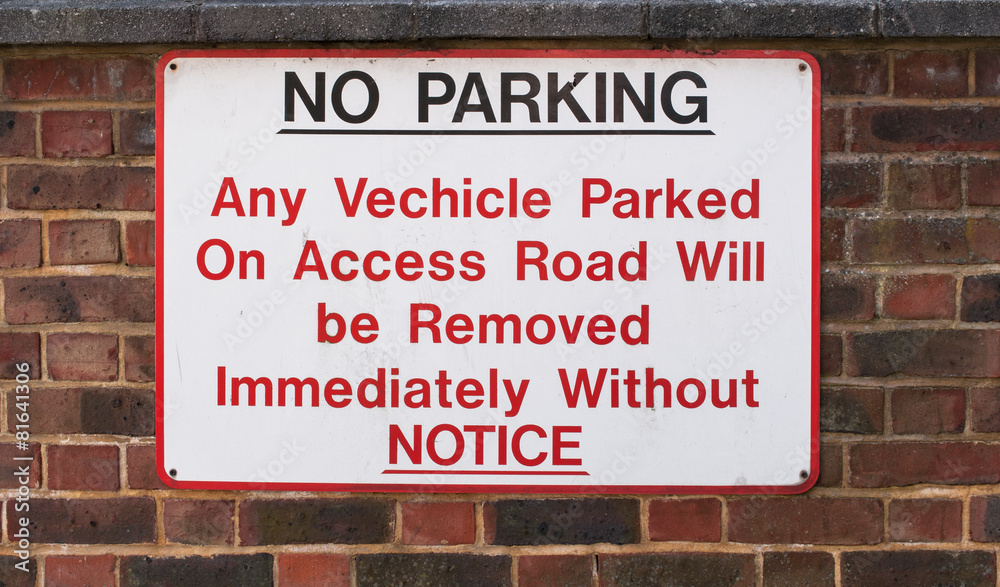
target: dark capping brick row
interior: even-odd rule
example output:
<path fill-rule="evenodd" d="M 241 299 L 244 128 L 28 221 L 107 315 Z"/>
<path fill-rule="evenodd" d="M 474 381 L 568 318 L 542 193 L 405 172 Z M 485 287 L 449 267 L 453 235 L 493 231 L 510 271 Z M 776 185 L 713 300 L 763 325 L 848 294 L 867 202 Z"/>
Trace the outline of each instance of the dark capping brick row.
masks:
<path fill-rule="evenodd" d="M 0 3 L 0 44 L 93 43 L 140 43 L 389 41 L 462 38 L 665 38 L 834 38 L 987 37 L 1000 35 L 1000 0 L 957 2 L 950 0 L 331 0 L 284 0 L 280 2 L 256 0 L 207 0 L 195 3 L 184 0 L 6 0 Z"/>

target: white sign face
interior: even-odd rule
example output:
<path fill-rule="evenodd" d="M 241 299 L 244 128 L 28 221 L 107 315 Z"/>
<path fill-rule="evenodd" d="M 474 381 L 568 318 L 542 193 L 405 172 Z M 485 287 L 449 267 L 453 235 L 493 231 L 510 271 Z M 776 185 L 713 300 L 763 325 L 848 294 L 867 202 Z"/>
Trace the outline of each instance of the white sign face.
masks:
<path fill-rule="evenodd" d="M 160 63 L 158 89 L 158 463 L 163 481 L 180 488 L 408 491 L 793 493 L 809 488 L 818 476 L 818 299 L 819 71 L 807 53 L 743 52 L 703 55 L 636 51 L 474 51 L 435 53 L 295 51 L 171 52 Z"/>

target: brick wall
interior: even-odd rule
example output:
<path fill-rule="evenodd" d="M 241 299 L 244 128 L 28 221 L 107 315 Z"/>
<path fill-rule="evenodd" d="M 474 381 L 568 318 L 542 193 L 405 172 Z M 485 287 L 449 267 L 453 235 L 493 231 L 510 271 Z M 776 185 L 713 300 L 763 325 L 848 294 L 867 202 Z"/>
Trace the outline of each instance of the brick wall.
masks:
<path fill-rule="evenodd" d="M 816 488 L 801 496 L 629 496 L 409 495 L 182 491 L 166 489 L 154 471 L 154 166 L 153 67 L 161 51 L 148 48 L 0 49 L 0 384 L 6 425 L 0 435 L 0 496 L 4 501 L 0 585 L 218 585 L 251 586 L 378 585 L 418 579 L 428 584 L 535 585 L 996 585 L 1000 534 L 1000 161 L 1000 50 L 953 42 L 864 43 L 828 41 L 793 45 L 814 52 L 823 69 L 821 477 Z M 13 456 L 31 455 L 31 573 L 16 570 L 17 486 Z M 24 450 L 15 445 L 18 408 L 14 379 L 20 362 L 29 363 L 31 444 Z"/>

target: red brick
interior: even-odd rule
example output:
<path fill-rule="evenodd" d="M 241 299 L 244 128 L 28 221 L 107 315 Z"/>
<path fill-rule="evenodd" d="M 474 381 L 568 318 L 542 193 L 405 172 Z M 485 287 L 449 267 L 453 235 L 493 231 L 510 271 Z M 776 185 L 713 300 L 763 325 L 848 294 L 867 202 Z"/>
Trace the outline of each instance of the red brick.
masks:
<path fill-rule="evenodd" d="M 149 382 L 155 380 L 155 339 L 151 337 L 126 337 L 124 353 L 125 369 L 125 378 L 129 381 Z"/>
<path fill-rule="evenodd" d="M 876 544 L 882 541 L 883 529 L 883 516 L 882 501 L 871 498 L 738 498 L 729 500 L 728 509 L 729 514 L 728 535 L 730 541 L 761 544 Z"/>
<path fill-rule="evenodd" d="M 0 157 L 34 156 L 35 152 L 35 117 L 33 113 L 23 112 L 0 111 Z"/>
<path fill-rule="evenodd" d="M 21 468 L 27 465 L 29 472 L 26 487 L 33 488 L 40 488 L 42 462 L 40 444 L 29 442 L 27 450 L 21 450 L 15 442 L 0 444 L 0 488 L 7 489 L 15 489 L 21 486 L 23 477 L 15 477 L 15 475 L 23 475 Z M 31 461 L 14 460 L 14 458 L 31 457 Z M 30 403 L 27 413 L 31 414 Z M 30 432 L 30 420 L 28 423 Z"/>
<path fill-rule="evenodd" d="M 840 261 L 844 259 L 845 220 L 841 218 L 821 218 L 821 260 L 825 262 Z"/>
<path fill-rule="evenodd" d="M 156 469 L 156 447 L 152 445 L 133 445 L 127 447 L 126 453 L 127 473 L 127 482 L 130 489 L 146 489 L 150 490 L 169 489 L 158 477 Z"/>
<path fill-rule="evenodd" d="M 33 219 L 25 219 L 21 220 L 0 220 L 0 268 L 15 268 L 38 267 L 41 263 L 41 222 Z"/>
<path fill-rule="evenodd" d="M 891 551 L 844 552 L 841 559 L 841 587 L 868 587 L 896 585 L 901 586 L 931 586 L 994 587 L 996 580 L 996 558 L 994 552 L 974 551 L 931 551 L 899 550 Z"/>
<path fill-rule="evenodd" d="M 156 506 L 152 497 L 121 497 L 102 499 L 58 499 L 31 497 L 31 534 L 33 544 L 49 543 L 60 544 L 119 544 L 152 543 L 156 541 Z M 13 500 L 8 500 L 6 504 L 8 520 L 16 515 Z M 8 539 L 12 539 L 15 529 L 8 525 Z"/>
<path fill-rule="evenodd" d="M 868 95 L 885 94 L 888 88 L 888 67 L 886 51 L 866 51 L 864 52 L 834 52 L 822 54 L 817 57 L 820 65 L 822 89 L 825 94 L 838 95 Z"/>
<path fill-rule="evenodd" d="M 365 544 L 387 543 L 391 541 L 395 510 L 393 502 L 379 499 L 252 499 L 241 502 L 239 514 L 241 545 L 254 546 L 277 544 L 322 544 L 326 543 Z"/>
<path fill-rule="evenodd" d="M 964 322 L 1000 322 L 1000 274 L 985 275 L 971 276 L 963 278 L 961 297 L 961 317 Z"/>
<path fill-rule="evenodd" d="M 821 148 L 823 152 L 838 151 L 843 151 L 845 146 L 846 129 L 845 120 L 845 110 L 837 108 L 823 108 L 821 116 Z"/>
<path fill-rule="evenodd" d="M 137 110 L 135 111 L 125 111 L 121 113 L 119 125 L 120 139 L 120 152 L 124 155 L 140 155 L 147 156 L 155 154 L 155 110 Z"/>
<path fill-rule="evenodd" d="M 522 556 L 518 558 L 518 584 L 523 586 L 552 587 L 591 587 L 593 583 L 593 557 L 584 555 L 554 555 L 550 556 Z"/>
<path fill-rule="evenodd" d="M 820 451 L 820 473 L 816 485 L 818 487 L 840 487 L 843 483 L 843 450 L 841 444 L 821 444 Z"/>
<path fill-rule="evenodd" d="M 987 387 L 983 388 L 970 388 L 969 427 L 972 432 L 990 433 L 995 432 L 1000 432 L 1000 387 Z"/>
<path fill-rule="evenodd" d="M 131 266 L 155 266 L 155 223 L 151 221 L 128 221 L 126 225 L 126 263 Z"/>
<path fill-rule="evenodd" d="M 350 587 L 350 559 L 349 555 L 332 554 L 292 553 L 277 554 L 277 587 L 313 587 L 317 586 L 332 587 Z"/>
<path fill-rule="evenodd" d="M 76 389 L 32 389 L 31 416 L 31 432 L 39 434 L 105 434 L 131 436 L 152 436 L 155 431 L 155 413 L 152 390 L 120 388 L 80 388 Z M 8 429 L 14 431 L 15 415 L 9 406 Z M 9 403 L 13 395 L 12 391 L 8 396 Z"/>
<path fill-rule="evenodd" d="M 820 374 L 823 376 L 835 376 L 840 374 L 842 369 L 842 340 L 840 335 L 824 334 L 820 336 Z"/>
<path fill-rule="evenodd" d="M 119 450 L 117 446 L 109 445 L 51 445 L 47 448 L 48 476 L 47 485 L 49 489 L 60 490 L 108 491 L 119 490 Z"/>
<path fill-rule="evenodd" d="M 965 390 L 960 388 L 898 388 L 891 391 L 891 408 L 892 426 L 894 434 L 922 434 L 959 433 L 963 431 L 965 426 Z"/>
<path fill-rule="evenodd" d="M 8 203 L 11 208 L 43 210 L 51 209 L 154 210 L 154 169 L 141 167 L 92 166 L 57 167 L 38 165 L 13 165 L 8 168 Z"/>
<path fill-rule="evenodd" d="M 1000 261 L 1000 227 L 985 219 L 931 218 L 916 219 L 855 219 L 848 223 L 848 235 L 853 241 L 855 259 L 861 263 L 991 263 Z"/>
<path fill-rule="evenodd" d="M 705 553 L 602 554 L 598 554 L 599 583 L 600 587 L 619 587 L 665 585 L 709 587 L 752 587 L 755 583 L 755 569 L 753 554 Z"/>
<path fill-rule="evenodd" d="M 848 334 L 846 344 L 847 351 L 846 371 L 849 376 L 866 376 L 883 377 L 895 374 L 919 376 L 1000 377 L 1000 331 L 988 330 L 907 330 Z"/>
<path fill-rule="evenodd" d="M 890 207 L 897 210 L 938 209 L 955 210 L 961 205 L 961 170 L 958 164 L 924 164 L 907 161 L 894 163 L 889 166 L 887 200 Z"/>
<path fill-rule="evenodd" d="M 401 508 L 402 540 L 404 544 L 440 545 L 471 544 L 475 538 L 474 504 L 470 503 L 450 502 L 403 502 Z"/>
<path fill-rule="evenodd" d="M 639 501 L 627 498 L 577 498 L 573 499 L 503 499 L 484 503 L 483 510 L 486 543 L 508 546 L 542 544 L 634 544 L 640 541 L 640 522 Z"/>
<path fill-rule="evenodd" d="M 273 555 L 266 553 L 256 554 L 219 554 L 208 557 L 196 556 L 174 557 L 155 557 L 144 555 L 122 557 L 120 566 L 121 579 L 120 583 L 122 587 L 269 587 L 273 587 Z"/>
<path fill-rule="evenodd" d="M 34 557 L 29 556 L 27 560 L 27 573 L 14 566 L 25 561 L 14 555 L 0 555 L 0 585 L 7 587 L 35 587 L 40 560 Z"/>
<path fill-rule="evenodd" d="M 894 87 L 893 94 L 898 97 L 924 97 L 928 98 L 951 97 L 959 97 L 968 95 L 968 54 L 963 52 L 929 51 L 896 53 L 894 62 Z"/>
<path fill-rule="evenodd" d="M 955 301 L 956 281 L 953 276 L 944 274 L 888 276 L 884 281 L 881 316 L 888 318 L 923 320 L 930 319 L 952 319 L 955 315 Z"/>
<path fill-rule="evenodd" d="M 53 221 L 49 223 L 49 257 L 52 264 L 57 265 L 111 263 L 117 263 L 120 257 L 119 232 L 119 221 L 107 219 L 105 220 L 77 220 Z"/>
<path fill-rule="evenodd" d="M 76 276 L 66 277 L 4 278 L 6 318 L 10 324 L 28 324 L 58 322 L 87 322 L 104 321 L 153 322 L 155 315 L 153 279 L 111 276 Z"/>
<path fill-rule="evenodd" d="M 995 96 L 1000 95 L 1000 51 L 994 50 L 980 50 L 975 52 L 975 94 L 982 96 Z"/>
<path fill-rule="evenodd" d="M 875 277 L 868 275 L 839 271 L 841 272 L 824 272 L 821 277 L 820 312 L 823 320 L 869 320 L 874 317 L 875 309 Z"/>
<path fill-rule="evenodd" d="M 41 114 L 41 134 L 43 156 L 53 158 L 100 157 L 110 155 L 113 149 L 112 140 L 112 124 L 111 113 L 106 111 L 46 111 Z"/>
<path fill-rule="evenodd" d="M 820 408 L 820 430 L 824 432 L 866 434 L 883 434 L 883 412 L 884 400 L 882 388 L 840 387 L 823 387 L 821 391 Z"/>
<path fill-rule="evenodd" d="M 649 538 L 653 541 L 719 542 L 721 538 L 721 502 L 713 497 L 703 499 L 688 499 L 652 500 L 649 505 Z"/>
<path fill-rule="evenodd" d="M 432 553 L 393 553 L 360 554 L 355 555 L 356 583 L 362 586 L 390 586 L 418 585 L 437 586 L 486 586 L 511 587 L 512 560 L 509 555 L 488 555 L 462 552 Z"/>
<path fill-rule="evenodd" d="M 911 499 L 907 500 L 892 500 L 889 505 L 889 534 L 891 540 L 906 542 L 957 542 L 961 540 L 962 530 L 962 502 L 957 500 L 933 499 Z"/>
<path fill-rule="evenodd" d="M 972 161 L 967 164 L 968 174 L 967 180 L 968 204 L 975 206 L 1000 206 L 1000 161 L 992 160 Z"/>
<path fill-rule="evenodd" d="M 863 152 L 943 151 L 989 151 L 1000 150 L 1000 108 L 980 105 L 943 107 L 923 106 L 895 106 L 875 106 L 854 108 L 851 115 L 853 132 L 852 151 Z"/>
<path fill-rule="evenodd" d="M 73 556 L 46 556 L 45 561 L 45 587 L 115 587 L 115 555 L 107 555 Z"/>
<path fill-rule="evenodd" d="M 763 562 L 763 587 L 833 587 L 835 583 L 835 563 L 831 554 L 824 552 L 765 552 Z"/>
<path fill-rule="evenodd" d="M 990 495 L 986 496 L 972 496 L 970 500 L 970 536 L 973 541 L 980 542 L 1000 542 L 1000 496 Z"/>
<path fill-rule="evenodd" d="M 119 100 L 153 100 L 154 82 L 153 61 L 142 58 L 100 59 L 80 59 L 65 57 L 44 57 L 46 58 L 4 59 L 3 81 L 4 97 L 10 100 L 57 100 L 68 99 L 85 100 L 96 99 Z"/>
<path fill-rule="evenodd" d="M 163 517 L 165 537 L 168 542 L 187 544 L 198 544 L 233 545 L 234 539 L 235 501 L 203 500 L 163 500 Z"/>
<path fill-rule="evenodd" d="M 850 485 L 857 487 L 881 487 L 906 486 L 921 483 L 933 483 L 955 485 L 980 484 L 991 484 L 1000 482 L 1000 445 L 984 443 L 962 442 L 900 442 L 888 443 L 857 444 L 850 447 Z"/>
<path fill-rule="evenodd" d="M 9 332 L 0 334 L 0 379 L 14 379 L 18 374 L 27 373 L 31 379 L 38 379 L 40 375 L 40 334 L 33 332 Z M 29 364 L 27 371 L 23 371 L 18 367 L 25 363 Z"/>
<path fill-rule="evenodd" d="M 47 337 L 47 362 L 50 377 L 57 380 L 86 380 L 113 381 L 118 377 L 118 337 L 112 334 L 78 333 L 53 333 Z"/>
<path fill-rule="evenodd" d="M 824 163 L 822 167 L 821 195 L 823 207 L 864 208 L 873 207 L 878 204 L 882 183 L 881 162 L 868 160 L 859 162 L 832 162 Z"/>

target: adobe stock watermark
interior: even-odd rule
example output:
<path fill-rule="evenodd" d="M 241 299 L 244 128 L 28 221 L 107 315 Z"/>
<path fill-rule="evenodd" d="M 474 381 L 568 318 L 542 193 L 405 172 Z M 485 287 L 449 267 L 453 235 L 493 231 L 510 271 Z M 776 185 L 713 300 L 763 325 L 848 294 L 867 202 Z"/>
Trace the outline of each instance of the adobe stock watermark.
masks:
<path fill-rule="evenodd" d="M 20 560 L 14 567 L 23 572 L 30 572 L 29 565 L 31 553 L 31 520 L 30 516 L 31 480 L 31 464 L 34 459 L 33 455 L 14 455 L 14 477 L 17 482 L 17 493 L 14 503 L 14 511 L 16 515 L 7 520 L 8 529 L 15 543 L 14 553 Z M 15 446 L 20 453 L 27 453 L 31 452 L 30 439 L 30 364 L 25 361 L 14 364 L 17 371 L 15 378 L 16 382 L 14 400 L 14 405 L 10 408 L 16 420 L 14 424 L 16 441 Z"/>

